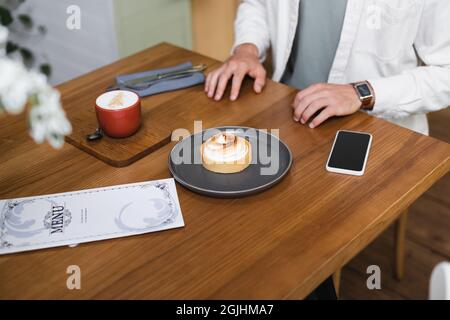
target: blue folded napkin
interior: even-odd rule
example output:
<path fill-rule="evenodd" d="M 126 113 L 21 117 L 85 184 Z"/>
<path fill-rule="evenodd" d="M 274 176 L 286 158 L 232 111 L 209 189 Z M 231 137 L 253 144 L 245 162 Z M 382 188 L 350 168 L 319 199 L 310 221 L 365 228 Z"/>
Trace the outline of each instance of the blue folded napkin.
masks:
<path fill-rule="evenodd" d="M 138 90 L 134 90 L 140 97 L 144 97 L 156 94 L 165 92 L 172 91 L 197 85 L 205 82 L 205 75 L 201 72 L 196 72 L 189 76 L 183 78 L 175 79 L 170 80 L 170 79 L 163 80 L 145 89 L 137 91 Z M 153 70 L 149 71 L 126 75 L 117 76 L 116 81 L 118 86 L 121 87 L 124 83 L 126 81 L 167 72 L 177 71 L 192 67 L 192 63 L 191 61 L 172 67 L 157 70 Z"/>

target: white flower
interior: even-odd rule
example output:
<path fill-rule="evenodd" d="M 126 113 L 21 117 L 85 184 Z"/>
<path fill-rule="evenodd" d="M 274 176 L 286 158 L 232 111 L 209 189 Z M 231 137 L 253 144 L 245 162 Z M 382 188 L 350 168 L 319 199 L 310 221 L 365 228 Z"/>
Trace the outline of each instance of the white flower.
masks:
<path fill-rule="evenodd" d="M 38 93 L 36 97 L 38 104 L 33 107 L 30 112 L 30 134 L 37 143 L 41 143 L 46 140 L 55 148 L 61 148 L 64 142 L 64 136 L 70 134 L 72 129 L 70 124 L 65 115 L 60 103 L 60 96 L 59 92 L 48 86 L 46 89 Z"/>
<path fill-rule="evenodd" d="M 32 88 L 28 80 L 17 81 L 14 85 L 9 86 L 7 90 L 2 94 L 2 101 L 3 105 L 7 112 L 13 114 L 17 114 L 22 112 L 28 100 L 28 96 L 31 92 Z"/>
<path fill-rule="evenodd" d="M 0 58 L 0 74 L 2 75 L 0 78 L 0 100 L 7 113 L 17 114 L 23 111 L 27 100 L 33 85 L 27 72 L 23 65 L 18 62 L 4 58 Z"/>
<path fill-rule="evenodd" d="M 49 86 L 47 82 L 47 78 L 45 75 L 38 73 L 33 73 L 33 77 L 30 80 L 34 89 L 36 92 L 45 91 Z"/>
<path fill-rule="evenodd" d="M 70 134 L 72 129 L 70 124 L 61 105 L 59 92 L 49 85 L 45 76 L 32 71 L 28 72 L 21 63 L 0 57 L 0 105 L 7 113 L 16 114 L 22 112 L 28 102 L 30 107 L 29 116 L 30 134 L 37 143 L 42 143 L 47 140 L 54 148 L 61 148 L 64 142 L 64 136 Z"/>

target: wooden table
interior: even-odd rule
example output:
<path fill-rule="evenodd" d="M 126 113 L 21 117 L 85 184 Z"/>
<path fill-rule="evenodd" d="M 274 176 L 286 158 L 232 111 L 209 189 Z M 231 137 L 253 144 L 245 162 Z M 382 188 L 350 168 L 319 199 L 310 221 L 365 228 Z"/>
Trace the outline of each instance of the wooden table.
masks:
<path fill-rule="evenodd" d="M 241 99 L 233 103 L 226 99 L 220 102 L 211 101 L 204 94 L 201 86 L 148 98 L 168 107 L 182 102 L 186 104 L 186 128 L 191 128 L 196 108 L 211 108 L 211 117 L 203 120 L 208 125 L 242 125 L 260 128 L 279 128 L 281 137 L 293 151 L 294 163 L 289 175 L 279 184 L 267 192 L 247 198 L 229 200 L 204 197 L 177 186 L 186 228 L 80 245 L 75 248 L 65 247 L 4 256 L 0 256 L 0 298 L 134 298 L 143 299 L 252 298 L 287 299 L 302 298 L 336 270 L 343 266 L 384 230 L 416 199 L 450 169 L 450 145 L 360 113 L 345 118 L 333 119 L 313 130 L 292 121 L 290 105 L 296 90 L 270 81 L 263 94 L 255 95 L 251 89 L 251 82 L 246 82 Z M 114 168 L 67 144 L 57 152 L 46 145 L 36 146 L 28 136 L 24 117 L 1 118 L 0 137 L 0 199 L 61 192 L 170 177 L 166 160 L 173 144 L 168 145 L 128 167 Z M 173 64 L 189 59 L 213 66 L 219 63 L 207 58 L 166 44 L 162 44 L 60 86 L 65 104 L 81 92 L 100 93 L 116 74 L 153 68 L 161 64 Z M 372 133 L 374 138 L 366 173 L 362 178 L 328 173 L 324 167 L 337 129 L 359 130 Z M 66 287 L 66 268 L 70 265 L 80 265 L 82 289 L 69 291 Z M 213 110 L 226 107 L 231 114 L 242 113 L 241 120 L 231 123 L 225 118 L 215 119 Z"/>

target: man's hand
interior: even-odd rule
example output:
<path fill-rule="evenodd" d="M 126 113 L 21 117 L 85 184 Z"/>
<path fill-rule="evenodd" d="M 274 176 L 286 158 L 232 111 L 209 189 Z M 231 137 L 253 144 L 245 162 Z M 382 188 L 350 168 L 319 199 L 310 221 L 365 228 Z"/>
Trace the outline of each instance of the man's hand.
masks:
<path fill-rule="evenodd" d="M 311 117 L 320 110 L 322 110 L 309 124 L 309 128 L 315 128 L 327 119 L 333 116 L 342 116 L 352 114 L 359 110 L 362 104 L 353 86 L 349 85 L 323 84 L 315 84 L 299 92 L 296 96 L 292 106 L 294 110 L 293 120 L 304 124 L 311 120 Z"/>
<path fill-rule="evenodd" d="M 254 84 L 254 90 L 256 93 L 260 93 L 265 85 L 266 79 L 266 72 L 259 60 L 257 47 L 252 44 L 243 44 L 235 49 L 234 53 L 222 66 L 208 74 L 205 85 L 205 91 L 210 98 L 214 98 L 217 101 L 221 99 L 226 88 L 228 82 L 232 77 L 232 86 L 230 98 L 232 101 L 237 100 L 243 79 L 247 75 L 255 79 Z"/>

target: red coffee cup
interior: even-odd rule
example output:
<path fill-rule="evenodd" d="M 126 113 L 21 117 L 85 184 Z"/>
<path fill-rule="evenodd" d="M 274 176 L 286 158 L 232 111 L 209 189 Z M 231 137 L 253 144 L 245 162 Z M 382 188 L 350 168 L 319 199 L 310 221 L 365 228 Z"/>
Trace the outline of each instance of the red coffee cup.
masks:
<path fill-rule="evenodd" d="M 106 135 L 115 138 L 123 138 L 128 137 L 137 132 L 141 124 L 141 102 L 139 96 L 135 93 L 131 91 L 121 90 L 117 90 L 113 91 L 107 92 L 97 98 L 95 106 L 99 126 Z"/>

